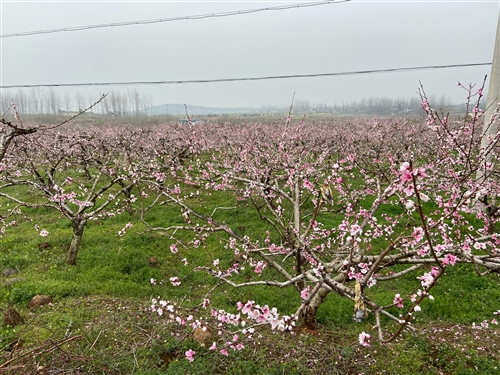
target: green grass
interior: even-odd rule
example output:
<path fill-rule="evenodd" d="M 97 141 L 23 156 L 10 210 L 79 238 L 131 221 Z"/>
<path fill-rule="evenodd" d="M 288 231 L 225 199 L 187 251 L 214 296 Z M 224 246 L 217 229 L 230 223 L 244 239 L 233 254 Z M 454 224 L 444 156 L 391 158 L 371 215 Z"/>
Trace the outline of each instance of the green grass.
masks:
<path fill-rule="evenodd" d="M 198 249 L 179 248 L 179 254 L 172 254 L 169 249 L 173 241 L 167 233 L 146 231 L 136 215 L 123 214 L 102 220 L 89 222 L 84 234 L 76 266 L 65 265 L 65 256 L 72 232 L 70 222 L 54 210 L 43 209 L 29 212 L 39 226 L 50 231 L 48 238 L 40 237 L 32 222 L 18 218 L 18 226 L 9 228 L 0 241 L 1 268 L 15 268 L 20 280 L 10 285 L 0 283 L 0 308 L 15 307 L 25 319 L 25 323 L 16 327 L 0 327 L 0 361 L 8 358 L 7 349 L 20 339 L 26 348 L 45 346 L 49 339 L 55 341 L 71 337 L 76 338 L 64 347 L 68 354 L 66 363 L 84 369 L 86 373 L 147 374 L 324 374 L 436 374 L 440 372 L 462 374 L 498 374 L 498 350 L 477 350 L 485 344 L 500 346 L 500 340 L 493 325 L 481 333 L 484 343 L 470 326 L 493 318 L 492 312 L 499 310 L 500 290 L 499 276 L 495 274 L 480 278 L 468 267 L 458 265 L 447 269 L 447 274 L 432 291 L 436 301 L 425 301 L 414 325 L 425 333 L 415 338 L 406 333 L 390 345 L 382 346 L 375 343 L 370 350 L 357 345 L 357 336 L 363 330 L 375 336 L 373 316 L 359 326 L 352 321 L 353 305 L 351 301 L 333 294 L 329 295 L 317 314 L 319 326 L 318 334 L 277 335 L 267 330 L 241 352 L 230 352 L 228 359 L 194 342 L 188 330 L 173 327 L 147 310 L 152 295 L 179 301 L 186 307 L 193 307 L 216 284 L 214 279 L 201 272 L 190 272 L 193 265 L 210 265 L 217 257 L 226 265 L 232 264 L 232 256 L 223 247 L 226 235 L 212 236 Z M 265 287 L 235 289 L 221 285 L 211 298 L 212 305 L 234 311 L 237 301 L 254 300 L 258 303 L 277 307 L 284 314 L 293 313 L 300 299 L 292 288 L 277 289 Z M 220 211 L 219 220 L 232 223 L 237 233 L 264 240 L 267 228 L 245 202 L 234 203 L 234 197 L 218 192 L 210 195 L 209 200 L 202 209 L 210 213 L 215 206 L 231 207 L 237 204 L 238 210 Z M 394 281 L 386 282 L 366 291 L 368 297 L 390 304 L 396 292 L 410 293 L 415 284 L 414 275 Z M 146 214 L 151 224 L 164 227 L 182 223 L 178 210 L 174 207 L 162 206 Z M 54 304 L 31 312 L 26 305 L 36 293 L 50 295 Z M 194 349 L 197 353 L 195 362 L 189 363 L 184 357 L 184 351 Z M 57 360 L 54 350 L 40 360 L 48 366 Z M 182 279 L 182 285 L 174 289 L 167 280 L 175 275 Z M 116 233 L 130 221 L 135 225 L 121 238 Z M 339 216 L 332 215 L 325 225 L 338 226 Z M 164 282 L 152 291 L 149 278 Z M 431 326 L 444 331 L 443 338 L 429 331 Z M 190 234 L 180 232 L 176 234 L 185 242 L 189 241 Z M 239 276 L 242 281 L 254 272 L 249 268 Z M 458 344 L 454 343 L 454 332 L 463 332 Z M 187 258 L 190 266 L 183 266 L 182 258 Z M 400 210 L 399 206 L 390 206 L 388 210 Z M 397 315 L 400 311 L 394 307 L 392 312 Z"/>

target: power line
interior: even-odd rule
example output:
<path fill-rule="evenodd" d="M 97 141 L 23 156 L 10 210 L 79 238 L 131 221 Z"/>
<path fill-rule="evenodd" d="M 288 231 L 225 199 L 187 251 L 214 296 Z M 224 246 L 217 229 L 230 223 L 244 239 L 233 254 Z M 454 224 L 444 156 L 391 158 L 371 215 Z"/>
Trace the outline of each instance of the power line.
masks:
<path fill-rule="evenodd" d="M 424 70 L 482 66 L 490 65 L 493 63 L 473 63 L 469 64 L 440 65 L 398 68 L 369 70 L 329 73 L 308 74 L 286 75 L 255 77 L 231 78 L 210 79 L 192 80 L 149 81 L 108 82 L 80 83 L 45 84 L 19 85 L 10 85 L 0 86 L 1 89 L 14 88 L 56 87 L 98 86 L 118 86 L 141 85 L 159 85 L 178 84 L 201 83 L 235 82 L 240 81 L 256 81 L 282 79 L 301 78 L 306 78 L 355 75 L 385 73 L 402 72 Z"/>
<path fill-rule="evenodd" d="M 7 34 L 0 35 L 0 38 L 18 37 L 63 32 L 88 30 L 100 28 L 115 27 L 150 24 L 176 21 L 187 20 L 196 20 L 208 18 L 226 17 L 231 16 L 248 14 L 267 11 L 276 11 L 325 5 L 342 3 L 352 1 L 350 0 L 328 0 L 326 1 L 316 2 L 296 4 L 272 7 L 235 11 L 207 14 L 156 19 L 123 22 L 71 27 L 24 32 Z"/>

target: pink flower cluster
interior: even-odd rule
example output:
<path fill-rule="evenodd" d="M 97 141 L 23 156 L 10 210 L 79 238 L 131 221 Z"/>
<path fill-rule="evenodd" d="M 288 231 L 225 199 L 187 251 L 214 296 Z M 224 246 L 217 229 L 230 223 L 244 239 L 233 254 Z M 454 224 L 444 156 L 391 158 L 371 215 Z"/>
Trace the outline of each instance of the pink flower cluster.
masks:
<path fill-rule="evenodd" d="M 404 306 L 403 302 L 403 298 L 401 297 L 399 293 L 397 293 L 394 298 L 394 299 L 393 303 L 399 308 L 403 308 Z"/>
<path fill-rule="evenodd" d="M 93 203 L 89 201 L 81 201 L 77 199 L 76 200 L 77 194 L 74 192 L 68 193 L 64 193 L 64 189 L 57 186 L 54 186 L 55 191 L 56 190 L 60 192 L 53 195 L 49 198 L 49 201 L 57 203 L 62 203 L 69 202 L 73 204 L 77 205 L 81 207 L 89 207 L 93 206 Z"/>
<path fill-rule="evenodd" d="M 194 356 L 196 352 L 191 349 L 189 349 L 189 350 L 185 352 L 186 359 L 190 362 L 193 362 L 194 360 Z"/>
<path fill-rule="evenodd" d="M 416 227 L 418 228 L 414 228 L 414 230 L 411 236 L 412 236 L 412 241 L 411 239 L 410 244 L 414 246 L 415 245 L 423 239 L 424 235 L 424 230 L 420 227 Z"/>
<path fill-rule="evenodd" d="M 484 320 L 478 325 L 475 324 L 477 323 L 472 323 L 472 328 L 475 329 L 488 329 L 490 324 L 494 325 L 498 325 L 498 322 L 496 318 L 494 318 L 490 321 L 486 320 Z M 492 313 L 495 315 L 496 315 L 500 314 L 500 310 L 498 310 Z"/>
<path fill-rule="evenodd" d="M 457 258 L 455 255 L 451 254 L 446 254 L 443 260 L 442 259 L 442 264 L 445 265 L 452 265 L 452 266 L 456 264 Z"/>
<path fill-rule="evenodd" d="M 152 312 L 156 312 L 158 315 L 162 316 L 165 311 L 169 312 L 174 315 L 174 309 L 175 305 L 168 302 L 164 300 L 160 300 L 159 297 L 157 298 L 153 298 L 152 300 L 152 304 L 150 308 Z"/>
<path fill-rule="evenodd" d="M 255 267 L 254 270 L 254 272 L 260 275 L 261 275 L 264 269 L 266 268 L 267 264 L 263 261 L 259 261 L 256 263 L 251 265 Z"/>
<path fill-rule="evenodd" d="M 126 224 L 124 228 L 121 229 L 118 233 L 119 236 L 123 236 L 126 232 L 129 229 L 133 227 L 133 223 L 132 225 L 130 222 Z"/>
<path fill-rule="evenodd" d="M 238 301 L 237 308 L 241 313 L 234 314 L 221 310 L 211 309 L 211 317 L 218 321 L 217 326 L 219 330 L 218 335 L 222 338 L 224 334 L 231 333 L 227 326 L 242 327 L 240 331 L 244 336 L 237 334 L 232 334 L 231 338 L 226 338 L 222 343 L 219 352 L 228 357 L 228 348 L 237 351 L 246 348 L 241 339 L 252 339 L 256 325 L 265 325 L 269 324 L 273 330 L 276 329 L 283 332 L 292 332 L 295 322 L 295 318 L 288 316 L 280 317 L 276 308 L 270 308 L 266 305 L 262 307 L 258 305 L 253 301 L 248 301 L 244 304 Z M 183 326 L 187 326 L 187 322 L 194 329 L 200 328 L 206 330 L 206 322 L 203 318 L 195 319 L 193 315 L 185 316 L 178 308 L 176 304 L 169 301 L 162 300 L 158 297 L 152 299 L 151 311 L 156 313 L 161 316 L 165 316 L 168 322 L 177 324 Z M 195 352 L 190 348 L 185 354 L 187 360 L 192 362 L 194 359 Z M 210 302 L 207 298 L 203 300 L 203 308 L 206 308 Z M 217 350 L 217 342 L 214 342 L 208 350 Z M 256 324 L 247 328 L 247 321 L 252 321 Z M 152 279 L 150 283 L 155 284 L 156 280 Z M 246 315 L 247 320 L 243 320 L 243 315 Z"/>
<path fill-rule="evenodd" d="M 361 345 L 365 347 L 370 347 L 371 335 L 363 331 L 363 332 L 360 333 L 358 340 L 360 344 Z"/>
<path fill-rule="evenodd" d="M 417 277 L 421 282 L 422 287 L 426 289 L 433 284 L 435 280 L 435 276 L 437 276 L 439 272 L 439 268 L 434 266 L 433 266 L 430 271 L 419 277 Z"/>
<path fill-rule="evenodd" d="M 164 182 L 166 176 L 165 173 L 156 172 L 156 173 L 153 174 L 153 175 L 158 183 L 160 183 Z"/>
<path fill-rule="evenodd" d="M 170 282 L 171 282 L 173 286 L 178 286 L 182 283 L 181 282 L 178 277 L 172 277 L 170 278 Z"/>
<path fill-rule="evenodd" d="M 309 298 L 310 294 L 311 287 L 309 286 L 306 287 L 306 288 L 301 291 L 301 297 L 303 300 L 307 300 Z"/>
<path fill-rule="evenodd" d="M 303 185 L 304 188 L 308 190 L 312 191 L 314 190 L 314 186 L 310 181 L 306 180 L 304 180 Z"/>
<path fill-rule="evenodd" d="M 235 334 L 232 339 L 232 340 L 225 343 L 225 347 L 219 350 L 220 353 L 226 356 L 230 355 L 229 354 L 226 348 L 229 348 L 235 351 L 239 351 L 245 348 L 245 346 L 240 342 L 238 342 L 239 338 L 239 336 Z M 217 350 L 217 343 L 213 342 L 212 346 L 208 349 L 211 350 Z"/>
<path fill-rule="evenodd" d="M 55 194 L 48 199 L 52 202 L 58 202 L 62 203 L 66 201 L 70 201 L 71 202 L 76 197 L 76 193 L 74 192 L 72 192 L 68 194 L 61 192 L 63 193 Z"/>
<path fill-rule="evenodd" d="M 276 308 L 271 309 L 266 305 L 262 307 L 259 305 L 255 305 L 255 302 L 250 300 L 245 304 L 238 302 L 237 304 L 238 310 L 241 310 L 242 314 L 246 314 L 249 320 L 254 320 L 258 323 L 266 323 L 270 324 L 272 330 L 277 329 L 280 331 L 292 331 L 295 325 L 296 317 L 284 316 L 280 318 Z"/>
<path fill-rule="evenodd" d="M 349 271 L 348 270 L 347 275 L 350 279 L 354 279 L 358 281 L 362 281 L 370 269 L 372 263 L 364 263 L 362 262 L 357 265 L 357 268 L 350 266 Z M 369 278 L 369 279 L 366 285 L 370 287 L 374 286 L 376 284 L 376 280 L 373 275 Z"/>
<path fill-rule="evenodd" d="M 418 168 L 412 169 L 410 163 L 405 162 L 401 164 L 400 170 L 401 174 L 400 179 L 401 183 L 405 184 L 405 183 L 413 181 L 414 178 L 423 179 L 424 177 L 428 177 L 426 173 L 426 168 Z M 408 184 L 403 190 L 408 197 L 414 194 L 414 187 L 412 184 Z"/>

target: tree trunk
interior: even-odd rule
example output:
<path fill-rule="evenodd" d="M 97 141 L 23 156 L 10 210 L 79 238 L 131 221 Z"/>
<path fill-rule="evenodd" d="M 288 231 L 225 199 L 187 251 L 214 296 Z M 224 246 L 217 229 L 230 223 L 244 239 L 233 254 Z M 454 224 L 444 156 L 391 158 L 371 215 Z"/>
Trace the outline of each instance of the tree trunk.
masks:
<path fill-rule="evenodd" d="M 308 304 L 305 308 L 303 312 L 302 321 L 301 325 L 303 330 L 312 331 L 316 330 L 316 314 L 318 309 L 329 293 L 328 289 L 322 287 L 311 299 Z"/>
<path fill-rule="evenodd" d="M 126 188 L 123 192 L 125 196 L 126 206 L 126 210 L 129 215 L 132 215 L 132 211 L 131 198 L 132 194 L 131 194 L 133 186 L 128 186 L 130 187 Z M 125 184 L 121 181 L 119 181 L 120 186 L 123 188 L 125 188 Z"/>
<path fill-rule="evenodd" d="M 76 265 L 76 259 L 81 241 L 86 223 L 88 219 L 79 217 L 72 220 L 73 234 L 72 239 L 69 250 L 67 256 L 67 264 Z"/>

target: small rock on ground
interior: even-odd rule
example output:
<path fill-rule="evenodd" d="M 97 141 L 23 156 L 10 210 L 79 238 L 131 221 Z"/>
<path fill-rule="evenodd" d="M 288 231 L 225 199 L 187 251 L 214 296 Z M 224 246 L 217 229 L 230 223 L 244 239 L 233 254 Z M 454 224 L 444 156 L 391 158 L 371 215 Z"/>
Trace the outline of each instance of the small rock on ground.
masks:
<path fill-rule="evenodd" d="M 17 282 L 21 282 L 26 280 L 23 278 L 10 278 L 5 280 L 5 284 L 8 286 L 10 286 L 15 283 Z"/>
<path fill-rule="evenodd" d="M 8 308 L 4 313 L 4 320 L 3 322 L 4 326 L 15 326 L 24 323 L 24 320 L 20 314 L 13 308 Z"/>
<path fill-rule="evenodd" d="M 52 303 L 52 297 L 45 295 L 35 295 L 32 299 L 28 305 L 29 308 L 34 309 L 47 304 Z"/>
<path fill-rule="evenodd" d="M 2 270 L 2 275 L 5 277 L 11 276 L 18 273 L 18 271 L 12 268 L 6 268 Z"/>

